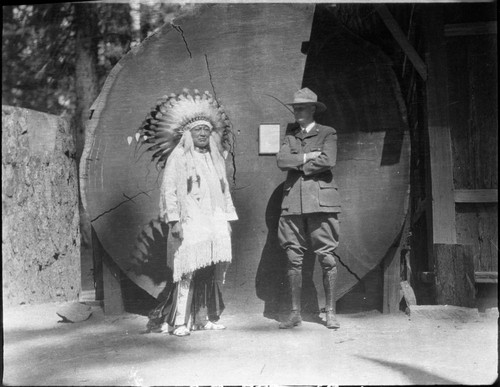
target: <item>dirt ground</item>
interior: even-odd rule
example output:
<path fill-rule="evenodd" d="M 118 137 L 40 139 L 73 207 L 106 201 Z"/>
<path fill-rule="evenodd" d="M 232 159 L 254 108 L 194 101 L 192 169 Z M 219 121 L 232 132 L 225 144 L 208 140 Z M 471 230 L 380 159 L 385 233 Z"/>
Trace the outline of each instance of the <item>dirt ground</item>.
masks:
<path fill-rule="evenodd" d="M 93 307 L 93 313 L 88 320 L 78 323 L 61 323 L 56 313 L 62 304 L 27 305 L 4 310 L 4 385 L 129 385 L 138 386 L 161 385 L 338 385 L 486 384 L 494 383 L 498 374 L 498 317 L 481 314 L 476 318 L 465 320 L 446 318 L 435 319 L 410 317 L 403 313 L 387 315 L 375 311 L 363 313 L 338 315 L 342 328 L 337 331 L 328 330 L 319 322 L 304 322 L 302 326 L 289 330 L 278 330 L 276 321 L 263 317 L 259 306 L 244 307 L 229 303 L 221 321 L 228 327 L 223 331 L 199 331 L 182 338 L 156 333 L 145 333 L 146 316 L 127 313 L 116 316 L 105 316 L 100 307 Z"/>

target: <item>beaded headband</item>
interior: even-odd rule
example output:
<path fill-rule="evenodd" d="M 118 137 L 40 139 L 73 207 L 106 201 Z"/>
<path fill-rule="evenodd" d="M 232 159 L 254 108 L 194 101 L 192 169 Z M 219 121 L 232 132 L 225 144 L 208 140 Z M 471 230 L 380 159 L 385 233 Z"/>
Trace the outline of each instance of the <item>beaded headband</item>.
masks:
<path fill-rule="evenodd" d="M 193 121 L 188 123 L 185 125 L 185 129 L 190 130 L 196 127 L 196 126 L 203 125 L 208 126 L 212 131 L 213 127 L 212 123 L 206 119 L 202 118 L 198 118 Z"/>

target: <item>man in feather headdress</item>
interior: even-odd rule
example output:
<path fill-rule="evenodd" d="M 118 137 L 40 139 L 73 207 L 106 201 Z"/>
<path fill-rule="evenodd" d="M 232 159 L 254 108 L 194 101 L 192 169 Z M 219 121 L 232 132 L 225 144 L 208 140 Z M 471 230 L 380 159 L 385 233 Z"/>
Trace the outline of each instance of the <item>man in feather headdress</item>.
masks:
<path fill-rule="evenodd" d="M 186 89 L 182 94 L 170 96 L 160 101 L 140 130 L 144 140 L 153 139 L 153 150 L 157 150 L 154 157 L 165 163 L 160 198 L 160 216 L 169 226 L 170 231 L 167 243 L 167 264 L 172 269 L 175 286 L 167 299 L 156 309 L 164 318 L 163 331 L 179 336 L 188 336 L 191 330 L 218 330 L 226 328 L 217 321 L 224 308 L 220 288 L 227 264 L 231 261 L 230 221 L 238 220 L 230 194 L 223 154 L 227 152 L 228 135 L 230 123 L 221 106 L 208 92 L 200 95 L 196 89 L 193 97 Z"/>

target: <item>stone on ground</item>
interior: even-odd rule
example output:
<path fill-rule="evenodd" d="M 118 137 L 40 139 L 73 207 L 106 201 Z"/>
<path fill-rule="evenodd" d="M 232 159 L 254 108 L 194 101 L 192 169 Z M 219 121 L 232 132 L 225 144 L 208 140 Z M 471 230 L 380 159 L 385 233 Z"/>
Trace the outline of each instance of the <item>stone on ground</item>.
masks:
<path fill-rule="evenodd" d="M 85 305 L 78 303 L 70 303 L 72 304 L 65 305 L 57 310 L 56 314 L 62 318 L 62 322 L 73 322 L 71 323 L 81 322 L 87 320 L 91 316 L 92 312 L 91 307 L 87 305 Z"/>

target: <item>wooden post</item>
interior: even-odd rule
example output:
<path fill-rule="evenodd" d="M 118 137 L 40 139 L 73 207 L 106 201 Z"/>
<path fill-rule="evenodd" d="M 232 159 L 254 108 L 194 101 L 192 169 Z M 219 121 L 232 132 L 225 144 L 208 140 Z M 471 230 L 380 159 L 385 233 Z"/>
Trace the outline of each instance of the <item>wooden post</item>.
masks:
<path fill-rule="evenodd" d="M 96 287 L 96 297 L 98 300 L 103 299 L 104 309 L 104 313 L 109 315 L 120 314 L 124 312 L 124 305 L 121 288 L 121 271 L 118 266 L 107 253 L 101 244 L 93 228 L 92 229 L 92 243 L 94 258 L 94 263 Z"/>
<path fill-rule="evenodd" d="M 400 290 L 400 283 L 401 279 L 400 274 L 400 266 L 401 244 L 397 247 L 391 247 L 388 256 L 383 261 L 383 311 L 384 314 L 389 313 L 397 313 L 399 310 L 399 304 L 401 299 Z"/>
<path fill-rule="evenodd" d="M 448 286 L 453 287 L 453 280 L 437 267 L 443 268 L 445 264 L 439 264 L 442 257 L 447 262 L 447 256 L 440 257 L 446 251 L 440 248 L 435 244 L 455 245 L 457 241 L 456 232 L 452 147 L 449 123 L 447 80 L 447 58 L 443 20 L 443 8 L 440 4 L 436 7 L 422 15 L 423 19 L 426 49 L 425 56 L 428 73 L 426 85 L 428 139 L 429 143 L 427 182 L 427 200 L 428 258 L 430 270 L 435 271 L 436 277 L 435 298 L 441 302 L 448 299 L 447 295 L 441 294 Z"/>
<path fill-rule="evenodd" d="M 473 245 L 467 245 L 435 244 L 434 249 L 436 268 L 436 279 L 437 303 L 443 305 L 451 305 L 467 307 L 475 307 L 475 283 L 473 253 Z"/>
<path fill-rule="evenodd" d="M 403 250 L 406 245 L 406 239 L 410 223 L 409 216 L 407 213 L 401 231 L 396 240 L 394 245 L 390 248 L 388 253 L 382 262 L 383 268 L 383 287 L 383 313 L 397 313 L 399 310 L 399 305 L 401 298 L 401 289 L 400 285 L 401 279 L 401 255 Z M 406 209 L 408 206 L 408 201 L 409 197 L 407 197 L 405 204 Z"/>
<path fill-rule="evenodd" d="M 433 199 L 427 201 L 431 207 L 430 217 L 432 238 L 429 242 L 431 249 L 429 257 L 433 257 L 432 250 L 432 244 L 456 244 L 455 208 L 453 174 L 453 164 L 450 129 L 449 124 L 447 81 L 447 67 L 446 50 L 442 12 L 442 6 L 440 5 L 424 15 L 426 42 L 426 60 L 428 68 L 428 77 L 426 85 L 430 168 L 430 191 L 428 195 Z"/>
<path fill-rule="evenodd" d="M 121 287 L 121 271 L 118 266 L 106 253 L 103 262 L 103 274 L 104 296 L 104 313 L 110 315 L 122 314 L 125 311 Z"/>

